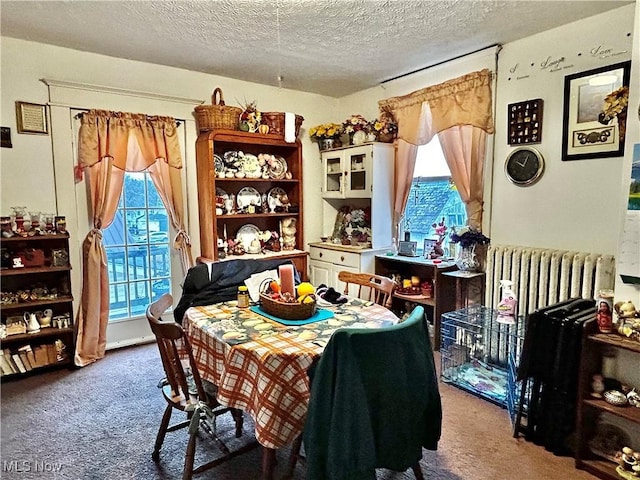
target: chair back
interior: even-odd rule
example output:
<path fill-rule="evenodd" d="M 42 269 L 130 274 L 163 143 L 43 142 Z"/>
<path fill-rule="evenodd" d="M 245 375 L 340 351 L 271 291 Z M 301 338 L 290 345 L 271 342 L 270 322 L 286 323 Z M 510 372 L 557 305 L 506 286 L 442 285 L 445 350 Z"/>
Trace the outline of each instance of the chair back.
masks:
<path fill-rule="evenodd" d="M 166 376 L 176 403 L 182 403 L 186 404 L 197 401 L 198 398 L 202 399 L 206 398 L 201 379 L 195 363 L 190 343 L 182 327 L 174 321 L 163 321 L 161 315 L 173 304 L 173 298 L 168 292 L 147 307 L 146 316 L 152 331 L 156 339 Z M 190 376 L 186 371 L 180 356 L 182 350 L 190 369 Z"/>
<path fill-rule="evenodd" d="M 345 288 L 344 293 L 349 295 L 349 289 L 350 285 L 357 285 L 357 294 L 359 298 L 371 301 L 386 307 L 391 307 L 394 284 L 393 280 L 387 277 L 370 273 L 356 273 L 345 271 L 341 271 L 338 275 L 338 279 L 345 283 Z"/>
<path fill-rule="evenodd" d="M 422 306 L 418 306 L 404 322 L 388 327 L 377 329 L 343 328 L 333 333 L 313 373 L 310 400 L 304 434 L 308 479 L 345 478 L 375 478 L 362 476 L 364 472 L 378 467 L 401 471 L 417 465 L 422 456 L 422 447 L 435 450 L 441 433 L 442 412 L 434 359 Z M 416 466 L 415 475 L 420 475 Z"/>

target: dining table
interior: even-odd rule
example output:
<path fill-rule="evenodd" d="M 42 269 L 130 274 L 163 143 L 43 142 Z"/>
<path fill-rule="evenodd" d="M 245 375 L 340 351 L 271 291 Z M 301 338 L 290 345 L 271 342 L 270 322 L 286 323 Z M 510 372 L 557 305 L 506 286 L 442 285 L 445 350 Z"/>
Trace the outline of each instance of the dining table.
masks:
<path fill-rule="evenodd" d="M 262 470 L 264 480 L 273 479 L 276 450 L 291 444 L 302 434 L 310 395 L 310 384 L 307 370 L 321 354 L 333 332 L 342 327 L 367 328 L 380 328 L 400 322 L 395 314 L 383 306 L 356 298 L 349 298 L 345 304 L 319 307 L 309 320 L 284 320 L 265 313 L 257 303 L 247 308 L 239 308 L 236 301 L 231 301 L 187 308 L 184 316 L 183 326 L 190 341 L 197 367 L 203 379 L 218 386 L 218 400 L 222 405 L 246 411 L 254 420 L 256 440 L 263 446 Z"/>

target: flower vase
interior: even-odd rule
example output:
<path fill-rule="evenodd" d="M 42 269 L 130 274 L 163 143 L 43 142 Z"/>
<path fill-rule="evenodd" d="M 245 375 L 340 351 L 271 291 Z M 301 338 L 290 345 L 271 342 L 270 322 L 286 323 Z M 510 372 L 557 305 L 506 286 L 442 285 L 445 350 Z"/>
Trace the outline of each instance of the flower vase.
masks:
<path fill-rule="evenodd" d="M 324 138 L 318 140 L 318 146 L 320 151 L 328 150 L 329 149 L 334 148 L 334 139 L 332 138 Z"/>
<path fill-rule="evenodd" d="M 476 272 L 479 267 L 479 262 L 476 256 L 475 249 L 475 244 L 473 245 L 461 246 L 458 252 L 458 255 L 456 259 L 456 264 L 460 271 L 471 272 Z"/>
<path fill-rule="evenodd" d="M 379 133 L 378 137 L 378 141 L 385 143 L 392 143 L 395 139 L 395 135 L 392 133 Z"/>

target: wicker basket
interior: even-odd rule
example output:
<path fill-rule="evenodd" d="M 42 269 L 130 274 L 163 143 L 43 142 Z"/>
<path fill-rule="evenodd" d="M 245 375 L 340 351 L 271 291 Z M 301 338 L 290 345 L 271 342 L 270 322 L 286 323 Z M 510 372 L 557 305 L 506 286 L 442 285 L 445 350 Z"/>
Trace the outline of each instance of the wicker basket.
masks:
<path fill-rule="evenodd" d="M 285 112 L 262 112 L 262 118 L 261 123 L 269 126 L 269 133 L 284 137 L 285 129 Z M 302 123 L 304 119 L 302 116 L 295 114 L 295 136 L 298 137 Z"/>
<path fill-rule="evenodd" d="M 221 88 L 216 88 L 212 95 L 212 105 L 200 105 L 195 107 L 195 111 L 199 132 L 205 132 L 218 129 L 238 130 L 239 126 L 239 119 L 243 109 L 239 107 L 226 106 L 223 97 Z"/>
<path fill-rule="evenodd" d="M 260 302 L 262 310 L 267 313 L 281 319 L 290 320 L 304 320 L 309 318 L 314 315 L 316 308 L 315 295 L 308 295 L 315 299 L 313 302 L 305 303 L 287 303 L 278 301 L 261 292 L 260 297 Z"/>

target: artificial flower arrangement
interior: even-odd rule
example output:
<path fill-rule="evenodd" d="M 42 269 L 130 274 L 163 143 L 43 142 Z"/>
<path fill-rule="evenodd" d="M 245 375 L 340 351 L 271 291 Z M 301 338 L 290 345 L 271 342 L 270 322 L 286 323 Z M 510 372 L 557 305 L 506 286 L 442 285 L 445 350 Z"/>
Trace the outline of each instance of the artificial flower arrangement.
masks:
<path fill-rule="evenodd" d="M 381 138 L 389 138 L 394 139 L 398 131 L 398 127 L 397 123 L 393 117 L 389 114 L 387 115 L 383 114 L 378 118 L 374 120 L 370 123 L 370 128 L 372 132 L 376 134 L 376 137 Z"/>
<path fill-rule="evenodd" d="M 254 133 L 258 131 L 262 119 L 261 116 L 261 112 L 257 109 L 256 102 L 255 101 L 247 103 L 245 107 L 239 118 L 239 126 L 240 130 Z"/>
<path fill-rule="evenodd" d="M 343 132 L 350 135 L 358 131 L 363 131 L 368 134 L 371 130 L 371 124 L 363 116 L 359 114 L 355 114 L 346 119 L 342 124 Z"/>
<path fill-rule="evenodd" d="M 490 239 L 481 232 L 468 226 L 464 226 L 459 231 L 452 227 L 452 232 L 449 240 L 454 243 L 459 243 L 464 248 L 471 247 L 480 244 L 482 245 L 490 243 Z"/>
<path fill-rule="evenodd" d="M 345 233 L 349 236 L 360 242 L 367 242 L 371 234 L 370 223 L 370 211 L 366 211 L 362 209 L 352 209 L 345 216 Z"/>
<path fill-rule="evenodd" d="M 626 118 L 628 103 L 629 88 L 627 86 L 623 86 L 615 90 L 605 97 L 602 111 L 598 117 L 598 121 L 603 124 L 608 124 L 615 118 L 617 118 L 620 132 L 620 141 L 624 141 L 626 126 Z"/>
<path fill-rule="evenodd" d="M 312 127 L 309 131 L 309 136 L 312 140 L 317 141 L 323 139 L 334 139 L 338 137 L 342 134 L 342 125 L 335 123 L 327 123 Z"/>
<path fill-rule="evenodd" d="M 448 227 L 445 224 L 445 218 L 443 217 L 441 221 L 436 223 L 433 223 L 432 226 L 438 238 L 431 254 L 431 258 L 438 258 L 444 255 L 444 250 L 442 245 L 447 234 Z"/>

